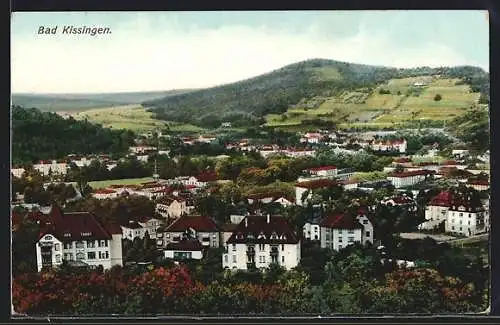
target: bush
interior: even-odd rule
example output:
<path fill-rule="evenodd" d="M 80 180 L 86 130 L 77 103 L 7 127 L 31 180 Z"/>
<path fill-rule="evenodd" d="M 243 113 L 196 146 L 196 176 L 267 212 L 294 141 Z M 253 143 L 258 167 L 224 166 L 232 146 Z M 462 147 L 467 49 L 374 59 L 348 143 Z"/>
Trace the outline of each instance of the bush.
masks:
<path fill-rule="evenodd" d="M 434 98 L 434 101 L 440 101 L 442 98 L 443 97 L 439 94 L 436 94 Z"/>

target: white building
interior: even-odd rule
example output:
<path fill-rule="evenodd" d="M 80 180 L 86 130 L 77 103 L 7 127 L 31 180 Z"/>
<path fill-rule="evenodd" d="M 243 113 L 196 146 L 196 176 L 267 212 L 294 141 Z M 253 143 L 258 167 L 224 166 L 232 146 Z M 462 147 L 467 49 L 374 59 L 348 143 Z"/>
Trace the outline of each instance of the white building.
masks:
<path fill-rule="evenodd" d="M 216 223 L 210 218 L 206 216 L 196 215 L 191 216 L 182 216 L 166 228 L 163 237 L 165 247 L 168 243 L 175 242 L 179 242 L 185 238 L 194 239 L 198 239 L 201 243 L 203 247 L 210 247 L 215 248 L 220 247 L 220 230 Z"/>
<path fill-rule="evenodd" d="M 308 172 L 313 175 L 327 177 L 332 177 L 337 175 L 337 170 L 336 166 L 323 166 L 319 167 L 313 168 L 308 169 Z"/>
<path fill-rule="evenodd" d="M 305 143 L 313 144 L 317 144 L 321 142 L 324 138 L 325 137 L 324 135 L 320 133 L 316 133 L 308 132 L 300 139 L 300 142 Z"/>
<path fill-rule="evenodd" d="M 138 222 L 134 221 L 130 221 L 129 224 L 124 226 L 122 224 L 121 228 L 124 240 L 125 239 L 127 239 L 132 241 L 136 238 L 143 239 L 145 235 L 146 231 L 146 229 L 141 226 Z"/>
<path fill-rule="evenodd" d="M 134 154 L 141 154 L 153 151 L 156 151 L 157 149 L 156 147 L 148 146 L 131 146 L 133 147 L 129 147 L 129 151 Z"/>
<path fill-rule="evenodd" d="M 360 210 L 357 216 L 351 216 L 347 214 L 335 213 L 330 214 L 321 224 L 321 230 L 320 239 L 322 248 L 329 248 L 337 251 L 357 242 L 363 244 L 361 245 L 373 244 L 374 240 L 373 225 L 365 211 Z"/>
<path fill-rule="evenodd" d="M 76 263 L 83 264 L 93 267 L 101 266 L 105 269 L 108 269 L 115 265 L 123 265 L 122 254 L 122 235 L 120 230 L 117 226 L 111 225 L 102 225 L 98 222 L 93 214 L 87 212 L 63 213 L 58 207 L 53 207 L 49 215 L 40 222 L 41 228 L 39 238 L 36 244 L 37 264 L 38 271 L 45 267 L 49 267 L 60 266 L 65 260 L 70 264 Z"/>
<path fill-rule="evenodd" d="M 303 227 L 303 238 L 307 240 L 316 241 L 320 241 L 321 239 L 321 224 L 322 220 L 319 216 L 315 218 L 311 218 L 305 222 L 304 226 Z"/>
<path fill-rule="evenodd" d="M 164 218 L 169 219 L 176 219 L 188 213 L 190 211 L 187 207 L 186 202 L 183 198 L 179 197 L 172 197 L 164 197 L 158 200 L 156 206 L 156 212 L 163 216 Z"/>
<path fill-rule="evenodd" d="M 369 144 L 370 148 L 375 151 L 379 151 L 383 152 L 388 151 L 396 151 L 400 153 L 405 153 L 407 149 L 407 142 L 404 138 L 400 140 L 396 140 L 378 141 L 374 141 Z"/>
<path fill-rule="evenodd" d="M 170 259 L 177 261 L 186 260 L 199 260 L 203 258 L 203 247 L 199 241 L 195 239 L 196 240 L 183 240 L 179 242 L 166 244 L 167 245 L 164 251 L 164 257 Z"/>
<path fill-rule="evenodd" d="M 448 211 L 451 205 L 452 197 L 451 192 L 445 191 L 441 191 L 437 196 L 432 199 L 426 207 L 425 214 L 425 222 L 419 225 L 417 229 L 425 230 L 429 230 L 438 227 L 441 223 L 446 221 Z"/>
<path fill-rule="evenodd" d="M 474 207 L 468 202 L 452 202 L 452 205 L 448 211 L 445 226 L 445 231 L 451 233 L 456 233 L 467 236 L 473 236 L 490 230 L 485 227 L 490 223 L 485 220 L 487 216 L 484 207 L 480 205 Z"/>
<path fill-rule="evenodd" d="M 411 186 L 419 183 L 424 181 L 433 172 L 426 170 L 415 170 L 413 171 L 409 171 L 398 173 L 394 173 L 390 174 L 387 178 L 392 184 L 396 188 Z"/>
<path fill-rule="evenodd" d="M 155 239 L 157 238 L 157 230 L 163 223 L 163 221 L 159 219 L 155 218 L 150 218 L 145 216 L 141 218 L 139 218 L 138 223 L 144 230 L 144 232 L 149 234 L 150 238 Z"/>
<path fill-rule="evenodd" d="M 14 176 L 18 178 L 21 178 L 25 171 L 25 169 L 23 168 L 11 168 L 11 172 L 13 175 Z"/>
<path fill-rule="evenodd" d="M 335 186 L 338 184 L 335 180 L 325 179 L 314 180 L 301 182 L 296 183 L 295 188 L 295 201 L 297 205 L 307 205 L 307 200 L 311 199 L 314 191 L 324 188 L 327 188 L 331 186 Z M 309 192 L 307 198 L 302 199 L 305 192 Z"/>
<path fill-rule="evenodd" d="M 90 195 L 93 197 L 100 200 L 107 199 L 113 199 L 118 197 L 119 196 L 119 192 L 113 189 L 97 189 Z"/>
<path fill-rule="evenodd" d="M 301 250 L 300 239 L 293 231 L 286 219 L 280 216 L 248 216 L 238 225 L 225 245 L 225 252 L 222 257 L 222 265 L 224 269 L 241 270 L 247 270 L 250 268 L 255 268 L 263 270 L 267 268 L 272 264 L 277 264 L 289 270 L 295 267 L 299 264 L 301 257 Z"/>
<path fill-rule="evenodd" d="M 474 181 L 469 181 L 467 184 L 467 186 L 473 188 L 478 191 L 485 191 L 489 190 L 490 186 L 489 181 L 485 180 L 476 180 Z"/>
<path fill-rule="evenodd" d="M 68 168 L 68 164 L 64 161 L 59 161 L 53 160 L 51 161 L 41 161 L 37 164 L 34 164 L 33 167 L 37 171 L 44 176 L 55 175 L 66 175 Z"/>

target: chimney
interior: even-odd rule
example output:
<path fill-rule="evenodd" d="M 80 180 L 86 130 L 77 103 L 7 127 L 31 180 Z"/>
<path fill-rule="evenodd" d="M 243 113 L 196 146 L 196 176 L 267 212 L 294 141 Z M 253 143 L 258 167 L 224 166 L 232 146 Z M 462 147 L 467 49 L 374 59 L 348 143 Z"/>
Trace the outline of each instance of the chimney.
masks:
<path fill-rule="evenodd" d="M 270 221 L 270 214 L 267 214 L 267 222 L 269 225 Z"/>
<path fill-rule="evenodd" d="M 245 227 L 248 227 L 248 217 L 246 217 L 245 220 Z"/>

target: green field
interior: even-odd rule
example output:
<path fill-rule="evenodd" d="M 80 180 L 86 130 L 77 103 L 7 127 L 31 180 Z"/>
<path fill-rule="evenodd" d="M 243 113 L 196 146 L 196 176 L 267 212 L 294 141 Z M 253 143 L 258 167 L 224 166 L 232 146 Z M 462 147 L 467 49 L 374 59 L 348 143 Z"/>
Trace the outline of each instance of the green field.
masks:
<path fill-rule="evenodd" d="M 76 119 L 82 120 L 86 118 L 91 122 L 97 123 L 109 128 L 116 129 L 129 129 L 136 132 L 145 132 L 164 128 L 167 124 L 172 131 L 186 132 L 199 131 L 203 129 L 193 125 L 176 123 L 168 123 L 165 121 L 154 119 L 151 112 L 146 111 L 141 105 L 134 105 L 97 108 L 73 114 L 72 116 Z"/>
<path fill-rule="evenodd" d="M 113 180 L 97 181 L 89 182 L 89 185 L 94 189 L 106 188 L 112 185 L 136 185 L 147 182 L 152 182 L 154 178 L 150 177 L 143 177 L 145 178 L 141 178 L 123 179 Z"/>
<path fill-rule="evenodd" d="M 457 85 L 458 79 L 443 79 L 436 77 L 424 76 L 410 78 L 394 79 L 377 87 L 370 92 L 366 90 L 361 90 L 343 93 L 335 97 L 315 98 L 309 102 L 303 101 L 283 114 L 270 114 L 266 116 L 267 125 L 275 127 L 288 128 L 295 126 L 300 126 L 304 120 L 317 119 L 336 122 L 341 127 L 361 127 L 365 126 L 382 128 L 387 127 L 393 127 L 400 123 L 422 120 L 444 121 L 449 120 L 464 113 L 466 109 L 477 103 L 480 93 L 471 93 L 469 85 Z M 433 99 L 438 93 L 442 96 L 441 100 L 437 101 Z M 380 93 L 381 90 L 390 92 L 390 94 Z"/>

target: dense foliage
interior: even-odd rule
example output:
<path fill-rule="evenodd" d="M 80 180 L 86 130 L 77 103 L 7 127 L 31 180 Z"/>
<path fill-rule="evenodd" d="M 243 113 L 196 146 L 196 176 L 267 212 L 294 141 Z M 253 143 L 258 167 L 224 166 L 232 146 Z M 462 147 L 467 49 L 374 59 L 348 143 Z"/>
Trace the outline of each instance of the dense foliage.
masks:
<path fill-rule="evenodd" d="M 66 119 L 54 113 L 41 112 L 37 109 L 26 109 L 15 105 L 12 109 L 12 130 L 13 134 L 12 145 L 12 161 L 14 165 L 38 162 L 40 160 L 59 159 L 64 158 L 69 154 L 123 153 L 127 151 L 129 146 L 133 144 L 134 134 L 130 131 L 108 129 L 85 121 L 78 121 L 72 118 Z"/>

